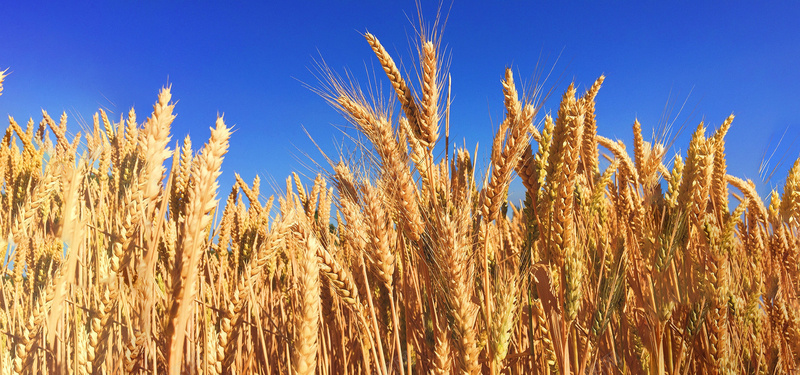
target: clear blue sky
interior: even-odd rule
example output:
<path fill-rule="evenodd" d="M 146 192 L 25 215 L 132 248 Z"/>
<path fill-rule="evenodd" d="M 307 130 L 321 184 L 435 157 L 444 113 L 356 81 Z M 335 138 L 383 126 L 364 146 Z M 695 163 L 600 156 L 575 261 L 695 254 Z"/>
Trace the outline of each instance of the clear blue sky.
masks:
<path fill-rule="evenodd" d="M 140 120 L 147 118 L 161 86 L 171 83 L 177 116 L 172 128 L 173 144 L 189 133 L 197 150 L 207 139 L 217 113 L 224 113 L 226 122 L 236 128 L 225 163 L 220 194 L 227 194 L 235 170 L 249 181 L 257 174 L 280 185 L 292 170 L 308 174 L 306 152 L 319 161 L 321 157 L 302 130 L 304 126 L 326 152 L 333 152 L 343 138 L 336 126 L 347 122 L 301 82 L 316 85 L 313 60 L 323 58 L 339 73 L 348 68 L 364 83 L 373 69 L 385 90 L 389 87 L 361 33 L 367 30 L 377 36 L 398 61 L 414 62 L 411 57 L 417 13 L 414 1 L 332 1 L 264 2 L 158 1 L 61 2 L 15 1 L 4 5 L 0 23 L 0 68 L 11 67 L 0 102 L 0 114 L 10 114 L 23 123 L 29 116 L 39 122 L 41 107 L 56 115 L 66 110 L 73 132 L 101 106 L 113 112 L 116 119 L 134 105 Z M 502 115 L 501 81 L 505 66 L 512 66 L 519 81 L 529 83 L 537 69 L 554 70 L 545 87 L 555 86 L 556 99 L 573 79 L 582 90 L 601 74 L 608 76 L 596 102 L 600 134 L 630 142 L 632 122 L 638 117 L 646 132 L 662 124 L 665 105 L 673 105 L 669 119 L 688 126 L 674 146 L 685 154 L 690 133 L 703 118 L 714 129 L 732 112 L 737 117 L 727 138 L 730 173 L 756 180 L 763 196 L 771 184 L 782 184 L 786 172 L 800 152 L 800 108 L 797 91 L 800 81 L 800 5 L 788 2 L 634 2 L 454 1 L 442 39 L 452 59 L 453 101 L 451 123 L 453 140 L 465 140 L 470 151 L 480 142 L 479 161 L 486 162 L 490 139 Z M 762 154 L 775 152 L 769 166 L 786 159 L 768 185 L 758 178 Z M 425 1 L 422 5 L 423 14 L 432 20 L 438 3 Z M 555 112 L 557 103 L 551 99 L 544 108 Z"/>

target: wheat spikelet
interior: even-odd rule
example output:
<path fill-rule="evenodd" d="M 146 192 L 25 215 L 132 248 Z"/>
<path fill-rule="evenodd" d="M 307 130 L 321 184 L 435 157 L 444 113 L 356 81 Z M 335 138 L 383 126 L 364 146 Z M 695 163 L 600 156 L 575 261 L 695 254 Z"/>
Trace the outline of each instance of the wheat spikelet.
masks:
<path fill-rule="evenodd" d="M 616 159 L 614 159 L 611 164 L 607 167 L 601 175 L 598 181 L 595 185 L 590 200 L 590 205 L 593 209 L 598 210 L 601 208 L 601 201 L 606 191 L 607 186 L 611 183 L 612 176 L 616 171 L 619 165 L 619 161 Z"/>
<path fill-rule="evenodd" d="M 241 296 L 243 284 L 240 279 L 232 283 L 232 290 L 227 301 L 223 302 L 225 308 L 220 320 L 220 350 L 217 351 L 217 361 L 221 363 L 223 368 L 240 368 L 239 363 L 240 355 L 242 348 L 240 343 L 245 332 L 243 328 L 246 312 L 246 302 Z"/>
<path fill-rule="evenodd" d="M 319 201 L 318 222 L 320 227 L 320 231 L 324 231 L 325 234 L 321 237 L 327 242 L 328 240 L 331 229 L 330 230 L 331 214 L 331 206 L 333 199 L 333 187 L 325 189 L 323 188 L 321 192 L 320 203 Z"/>
<path fill-rule="evenodd" d="M 136 151 L 137 153 L 137 145 L 139 141 L 139 131 L 136 114 L 132 106 L 128 113 L 128 116 L 125 123 L 125 142 L 120 149 L 120 150 L 124 155 L 128 155 Z M 156 105 L 158 105 L 158 101 Z"/>
<path fill-rule="evenodd" d="M 564 294 L 565 304 L 564 315 L 568 322 L 575 320 L 579 311 L 583 292 L 583 284 L 585 272 L 583 268 L 583 263 L 575 246 L 569 246 L 565 254 L 563 277 L 564 277 Z"/>
<path fill-rule="evenodd" d="M 534 185 L 533 183 L 534 190 L 528 192 L 534 200 L 534 202 L 540 202 L 539 198 L 543 197 L 544 191 L 539 189 L 544 186 L 547 176 L 547 172 L 549 168 L 550 150 L 552 145 L 553 137 L 555 130 L 555 124 L 551 116 L 547 115 L 545 118 L 544 128 L 541 134 L 541 139 L 538 143 L 538 149 L 535 158 L 534 174 L 536 177 Z"/>
<path fill-rule="evenodd" d="M 456 206 L 463 205 L 470 196 L 472 187 L 474 184 L 474 170 L 468 151 L 462 149 L 458 149 L 455 157 L 451 166 L 451 180 L 452 200 Z"/>
<path fill-rule="evenodd" d="M 292 172 L 292 177 L 294 180 L 297 191 L 297 196 L 298 194 L 299 199 L 303 206 L 307 206 L 308 201 L 309 197 L 305 190 L 299 177 L 296 172 Z"/>
<path fill-rule="evenodd" d="M 514 82 L 512 69 L 506 67 L 505 74 L 505 78 L 503 82 L 504 104 L 507 112 L 506 117 L 510 120 L 512 124 L 517 120 L 521 110 L 521 104 L 519 100 L 519 95 Z"/>
<path fill-rule="evenodd" d="M 528 192 L 535 192 L 537 184 L 535 170 L 535 162 L 531 144 L 529 144 L 526 148 L 515 170 L 520 177 L 524 186 Z"/>
<path fill-rule="evenodd" d="M 306 204 L 304 208 L 307 215 L 313 216 L 317 210 L 317 206 L 321 190 L 324 189 L 323 181 L 321 173 L 317 175 L 312 186 L 311 193 Z"/>
<path fill-rule="evenodd" d="M 433 367 L 432 372 L 437 375 L 451 374 L 452 362 L 451 355 L 450 340 L 447 328 L 445 323 L 436 318 L 435 322 L 434 339 L 434 356 L 432 366 Z"/>
<path fill-rule="evenodd" d="M 26 131 L 22 129 L 12 116 L 8 115 L 9 122 L 11 127 L 18 136 L 23 145 L 23 151 L 27 162 L 39 162 L 40 158 L 36 156 L 37 151 L 35 145 L 34 147 L 32 138 Z"/>

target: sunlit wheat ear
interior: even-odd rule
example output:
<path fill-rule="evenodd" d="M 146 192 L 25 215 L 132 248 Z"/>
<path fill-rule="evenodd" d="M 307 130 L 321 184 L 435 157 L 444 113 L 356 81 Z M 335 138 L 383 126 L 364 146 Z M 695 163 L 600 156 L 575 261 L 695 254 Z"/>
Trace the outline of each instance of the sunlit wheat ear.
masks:
<path fill-rule="evenodd" d="M 317 254 L 320 247 L 319 241 L 311 234 L 308 228 L 298 228 L 299 243 L 298 260 L 299 267 L 297 276 L 299 311 L 295 318 L 295 334 L 293 346 L 292 365 L 296 374 L 316 374 L 317 366 L 318 337 L 320 313 L 320 293 L 319 268 Z"/>
<path fill-rule="evenodd" d="M 155 199 L 159 192 L 162 179 L 165 168 L 162 163 L 171 155 L 171 151 L 167 147 L 170 140 L 170 126 L 175 117 L 172 112 L 174 107 L 170 102 L 171 98 L 170 87 L 164 87 L 159 94 L 158 100 L 154 106 L 152 116 L 147 120 L 142 134 L 141 151 L 145 159 L 144 165 L 145 169 L 142 180 L 139 182 L 143 184 L 143 196 L 146 207 Z M 152 209 L 148 208 L 148 212 L 152 212 Z"/>
<path fill-rule="evenodd" d="M 217 205 L 216 196 L 218 188 L 217 180 L 221 172 L 221 165 L 224 155 L 228 149 L 228 142 L 231 132 L 220 116 L 211 132 L 211 138 L 195 161 L 192 171 L 195 184 L 189 194 L 186 220 L 183 226 L 182 242 L 179 247 L 172 275 L 174 286 L 172 292 L 172 302 L 169 314 L 169 324 L 167 331 L 169 346 L 169 370 L 171 374 L 181 373 L 186 323 L 190 317 L 196 293 L 195 282 L 198 276 L 197 268 L 205 249 L 206 230 L 212 218 L 208 215 Z"/>
<path fill-rule="evenodd" d="M 471 282 L 474 276 L 474 265 L 467 252 L 471 246 L 469 235 L 469 222 L 466 218 L 469 202 L 457 209 L 455 214 L 443 214 L 436 218 L 431 218 L 436 228 L 434 234 L 435 266 L 438 287 L 444 301 L 450 312 L 450 328 L 452 333 L 453 354 L 459 369 L 459 373 L 476 374 L 480 369 L 478 358 L 480 351 L 477 347 L 475 326 L 479 306 L 472 302 L 473 286 Z"/>
<path fill-rule="evenodd" d="M 597 127 L 595 111 L 595 99 L 605 79 L 605 75 L 601 75 L 588 90 L 581 99 L 585 114 L 584 123 L 584 129 L 581 146 L 581 161 L 587 175 L 591 174 L 595 174 L 599 172 L 598 160 L 599 156 L 598 147 L 596 139 L 597 131 Z"/>
<path fill-rule="evenodd" d="M 317 247 L 317 256 L 320 261 L 320 270 L 326 277 L 333 287 L 336 293 L 342 301 L 349 305 L 355 310 L 360 312 L 362 308 L 358 290 L 353 279 L 353 275 L 340 263 L 332 256 L 328 250 L 323 247 Z"/>
<path fill-rule="evenodd" d="M 515 312 L 517 305 L 517 300 L 518 282 L 513 274 L 502 277 L 498 277 L 495 287 L 495 306 L 494 315 L 491 321 L 490 336 L 490 352 L 492 356 L 492 361 L 491 365 L 499 372 L 502 368 L 502 362 L 507 356 L 510 342 L 512 338 L 512 330 L 515 319 Z M 506 275 L 512 272 L 506 271 Z"/>
<path fill-rule="evenodd" d="M 395 267 L 395 257 L 390 246 L 390 224 L 387 216 L 383 208 L 384 197 L 380 188 L 372 186 L 367 180 L 362 187 L 364 199 L 366 206 L 364 211 L 367 225 L 366 227 L 368 247 L 377 274 L 387 289 L 391 290 L 393 286 L 393 278 Z"/>
<path fill-rule="evenodd" d="M 411 124 L 416 136 L 423 138 L 420 123 L 417 104 L 411 90 L 407 85 L 394 61 L 376 37 L 367 32 L 364 36 L 375 54 L 388 77 L 394 89 L 398 99 L 405 114 Z"/>
<path fill-rule="evenodd" d="M 613 141 L 608 138 L 601 136 L 597 136 L 596 138 L 599 144 L 609 150 L 620 162 L 620 172 L 627 176 L 634 181 L 638 181 L 638 174 L 636 170 L 635 164 L 626 151 L 625 148 L 618 143 Z"/>
<path fill-rule="evenodd" d="M 422 230 L 422 220 L 417 200 L 418 192 L 408 162 L 409 157 L 404 147 L 400 145 L 393 131 L 391 124 L 385 115 L 367 106 L 363 97 L 358 94 L 347 93 L 337 86 L 337 98 L 331 101 L 351 117 L 352 121 L 356 124 L 372 143 L 381 160 L 380 168 L 383 176 L 388 183 L 387 193 L 390 201 L 397 213 L 400 224 L 404 230 L 412 239 L 417 240 Z"/>
<path fill-rule="evenodd" d="M 361 231 L 364 221 L 364 216 L 359 205 L 359 196 L 357 192 L 356 182 L 352 172 L 346 164 L 341 162 L 334 167 L 336 173 L 335 180 L 340 199 L 339 200 L 339 207 L 347 223 L 344 228 L 340 227 L 348 241 L 354 248 L 358 252 L 362 251 L 365 245 L 365 237 Z"/>
<path fill-rule="evenodd" d="M 451 374 L 452 363 L 450 339 L 446 321 L 440 318 L 434 328 L 434 338 L 433 369 L 433 373 L 437 375 Z"/>
<path fill-rule="evenodd" d="M 125 122 L 125 143 L 121 150 L 123 154 L 129 154 L 135 151 L 138 146 L 139 142 L 139 129 L 137 121 L 137 117 L 133 106 L 128 112 L 128 116 Z"/>
<path fill-rule="evenodd" d="M 709 311 L 707 319 L 709 330 L 708 337 L 712 368 L 723 373 L 730 371 L 729 354 L 728 328 L 727 279 L 727 260 L 722 256 L 715 254 L 710 254 L 707 264 L 708 270 L 709 286 L 711 297 L 711 307 Z"/>
<path fill-rule="evenodd" d="M 713 162 L 714 142 L 713 138 L 709 139 L 705 138 L 705 127 L 701 121 L 692 137 L 687 154 L 686 162 L 678 198 L 678 204 L 687 210 L 689 213 L 690 222 L 696 227 L 700 226 L 708 203 L 708 199 L 711 186 L 711 180 L 713 169 Z"/>
<path fill-rule="evenodd" d="M 532 313 L 535 317 L 535 324 L 538 337 L 541 342 L 542 349 L 538 350 L 543 353 L 545 357 L 545 361 L 551 373 L 557 372 L 558 366 L 557 357 L 555 351 L 554 342 L 553 344 L 551 333 L 543 305 L 540 299 L 537 299 L 532 306 Z"/>
<path fill-rule="evenodd" d="M 322 175 L 318 173 L 316 177 L 312 186 L 311 193 L 304 207 L 307 214 L 313 216 L 315 211 L 317 210 L 317 206 L 319 199 L 321 190 L 325 189 L 324 185 Z"/>
<path fill-rule="evenodd" d="M 637 118 L 634 122 L 633 128 L 634 142 L 633 140 L 634 149 L 634 160 L 637 172 L 639 176 L 639 180 L 637 181 L 639 184 L 643 184 L 642 178 L 645 160 L 645 144 L 642 133 L 642 128 Z"/>
<path fill-rule="evenodd" d="M 66 172 L 62 181 L 64 201 L 64 225 L 62 229 L 62 241 L 68 246 L 66 264 L 61 267 L 53 283 L 52 307 L 47 318 L 47 344 L 52 343 L 55 338 L 57 331 L 56 327 L 62 315 L 69 288 L 75 281 L 75 273 L 78 266 L 79 255 L 84 249 L 84 242 L 86 219 L 81 213 L 80 187 L 84 176 L 84 169 L 72 167 Z"/>
<path fill-rule="evenodd" d="M 5 74 L 8 70 L 8 68 L 4 69 L 6 70 L 0 71 L 0 96 L 2 96 L 3 89 L 3 85 L 4 79 L 8 76 Z"/>
<path fill-rule="evenodd" d="M 711 178 L 711 187 L 712 201 L 717 212 L 728 214 L 728 190 L 725 178 L 727 174 L 727 170 L 725 148 L 725 142 L 724 138 L 730 128 L 734 115 L 731 114 L 723 123 L 718 130 L 714 133 L 713 138 L 715 145 L 712 177 Z"/>
<path fill-rule="evenodd" d="M 183 144 L 180 150 L 180 155 L 179 172 L 175 176 L 175 180 L 172 186 L 170 209 L 171 215 L 176 221 L 180 217 L 185 216 L 185 209 L 190 180 L 190 175 L 193 156 L 192 143 L 188 134 L 184 139 Z"/>
<path fill-rule="evenodd" d="M 439 136 L 439 106 L 438 106 L 440 90 L 439 81 L 439 60 L 437 54 L 437 46 L 431 41 L 425 41 L 422 46 L 421 50 L 422 70 L 422 99 L 420 115 L 421 122 L 420 127 L 422 135 L 421 139 L 428 148 L 433 148 Z"/>
<path fill-rule="evenodd" d="M 682 176 L 684 165 L 683 160 L 680 155 L 676 155 L 674 159 L 673 167 L 671 172 L 669 176 L 667 192 L 666 191 L 665 197 L 666 201 L 670 208 L 676 208 L 678 201 L 678 194 L 680 190 L 680 185 L 682 180 Z"/>
<path fill-rule="evenodd" d="M 571 84 L 563 97 L 556 121 L 548 163 L 547 175 L 552 177 L 547 184 L 546 190 L 548 191 L 550 202 L 550 212 L 552 219 L 548 234 L 551 240 L 549 251 L 555 264 L 559 267 L 563 265 L 565 253 L 573 246 L 573 210 L 574 204 L 573 199 L 575 175 L 579 158 L 579 150 L 583 128 L 583 117 L 582 108 L 578 107 L 575 97 L 575 89 Z"/>
<path fill-rule="evenodd" d="M 506 117 L 495 135 L 492 150 L 491 176 L 483 191 L 483 214 L 487 221 L 496 220 L 501 205 L 504 199 L 503 195 L 508 187 L 514 169 L 518 167 L 520 159 L 522 158 L 529 143 L 528 135 L 532 126 L 532 122 L 536 112 L 534 107 L 529 104 L 523 105 L 519 100 L 517 91 L 514 83 L 512 71 L 507 68 L 503 87 L 506 111 Z"/>

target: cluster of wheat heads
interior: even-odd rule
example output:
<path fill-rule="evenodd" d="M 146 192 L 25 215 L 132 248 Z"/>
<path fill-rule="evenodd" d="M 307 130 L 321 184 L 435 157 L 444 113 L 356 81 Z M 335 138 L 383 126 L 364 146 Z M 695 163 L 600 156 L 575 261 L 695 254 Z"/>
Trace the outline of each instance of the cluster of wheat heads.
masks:
<path fill-rule="evenodd" d="M 376 37 L 365 35 L 397 95 L 398 111 L 332 75 L 322 94 L 363 134 L 366 151 L 358 161 L 346 156 L 308 185 L 293 174 L 273 209 L 273 198 L 261 199 L 259 178 L 249 185 L 239 177 L 223 205 L 217 205 L 217 179 L 231 132 L 220 117 L 205 147 L 196 154 L 188 137 L 172 152 L 168 147 L 173 110 L 169 88 L 162 89 L 150 118 L 139 124 L 133 111 L 115 123 L 101 109 L 85 137 L 67 135 L 66 115 L 57 123 L 45 112 L 37 128 L 32 120 L 24 128 L 12 119 L 0 145 L 0 241 L 6 249 L 0 295 L 0 367 L 3 373 L 219 373 L 242 374 L 592 373 L 673 374 L 696 373 L 790 373 L 800 366 L 799 278 L 800 160 L 789 172 L 782 196 L 774 191 L 766 207 L 752 183 L 726 174 L 724 137 L 732 116 L 710 135 L 702 123 L 693 136 L 684 161 L 679 155 L 668 169 L 663 144 L 644 141 L 640 123 L 634 123 L 633 158 L 621 143 L 596 134 L 595 101 L 603 76 L 580 96 L 572 85 L 564 94 L 555 118 L 545 116 L 541 130 L 534 125 L 539 107 L 519 94 L 510 69 L 502 82 L 506 113 L 493 140 L 489 165 L 480 173 L 467 149 L 447 150 L 443 159 L 434 156 L 442 128 L 448 129 L 449 96 L 438 42 L 422 37 L 419 50 L 419 89 L 414 91 Z M 507 201 L 507 190 L 516 172 L 527 190 L 527 200 L 518 207 Z"/>

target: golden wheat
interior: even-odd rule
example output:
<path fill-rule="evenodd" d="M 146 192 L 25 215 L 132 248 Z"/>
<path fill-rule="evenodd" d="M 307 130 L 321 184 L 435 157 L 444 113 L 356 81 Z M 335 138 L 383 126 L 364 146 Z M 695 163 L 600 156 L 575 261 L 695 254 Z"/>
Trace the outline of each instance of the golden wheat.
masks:
<path fill-rule="evenodd" d="M 727 174 L 725 135 L 734 129 L 731 115 L 709 136 L 702 122 L 694 133 L 686 155 L 669 155 L 659 140 L 648 139 L 645 125 L 634 118 L 632 155 L 620 142 L 604 137 L 594 101 L 606 77 L 600 76 L 580 97 L 570 84 L 554 117 L 545 116 L 541 130 L 534 126 L 541 103 L 520 93 L 510 68 L 499 86 L 505 111 L 484 167 L 464 148 L 439 152 L 442 128 L 449 143 L 450 92 L 443 98 L 447 61 L 438 41 L 420 34 L 418 91 L 374 35 L 364 34 L 383 69 L 399 106 L 365 95 L 360 86 L 340 79 L 324 66 L 320 94 L 363 134 L 362 154 L 345 155 L 307 181 L 294 172 L 286 181 L 286 192 L 265 199 L 258 176 L 249 184 L 239 176 L 222 204 L 217 201 L 218 180 L 231 131 L 219 117 L 206 146 L 196 155 L 189 137 L 169 148 L 174 110 L 169 87 L 161 90 L 150 117 L 140 124 L 133 108 L 116 121 L 101 109 L 84 134 L 69 135 L 66 113 L 57 122 L 42 110 L 42 121 L 22 124 L 12 118 L 0 144 L 0 243 L 6 250 L 0 293 L 0 373 L 183 373 L 234 374 L 253 373 L 502 374 L 793 373 L 800 367 L 800 319 L 797 295 L 800 289 L 800 159 L 790 169 L 782 191 L 774 190 L 767 206 L 752 182 Z M 515 170 L 527 195 L 522 203 L 507 199 Z M 0 95 L 7 75 L 0 71 Z"/>

